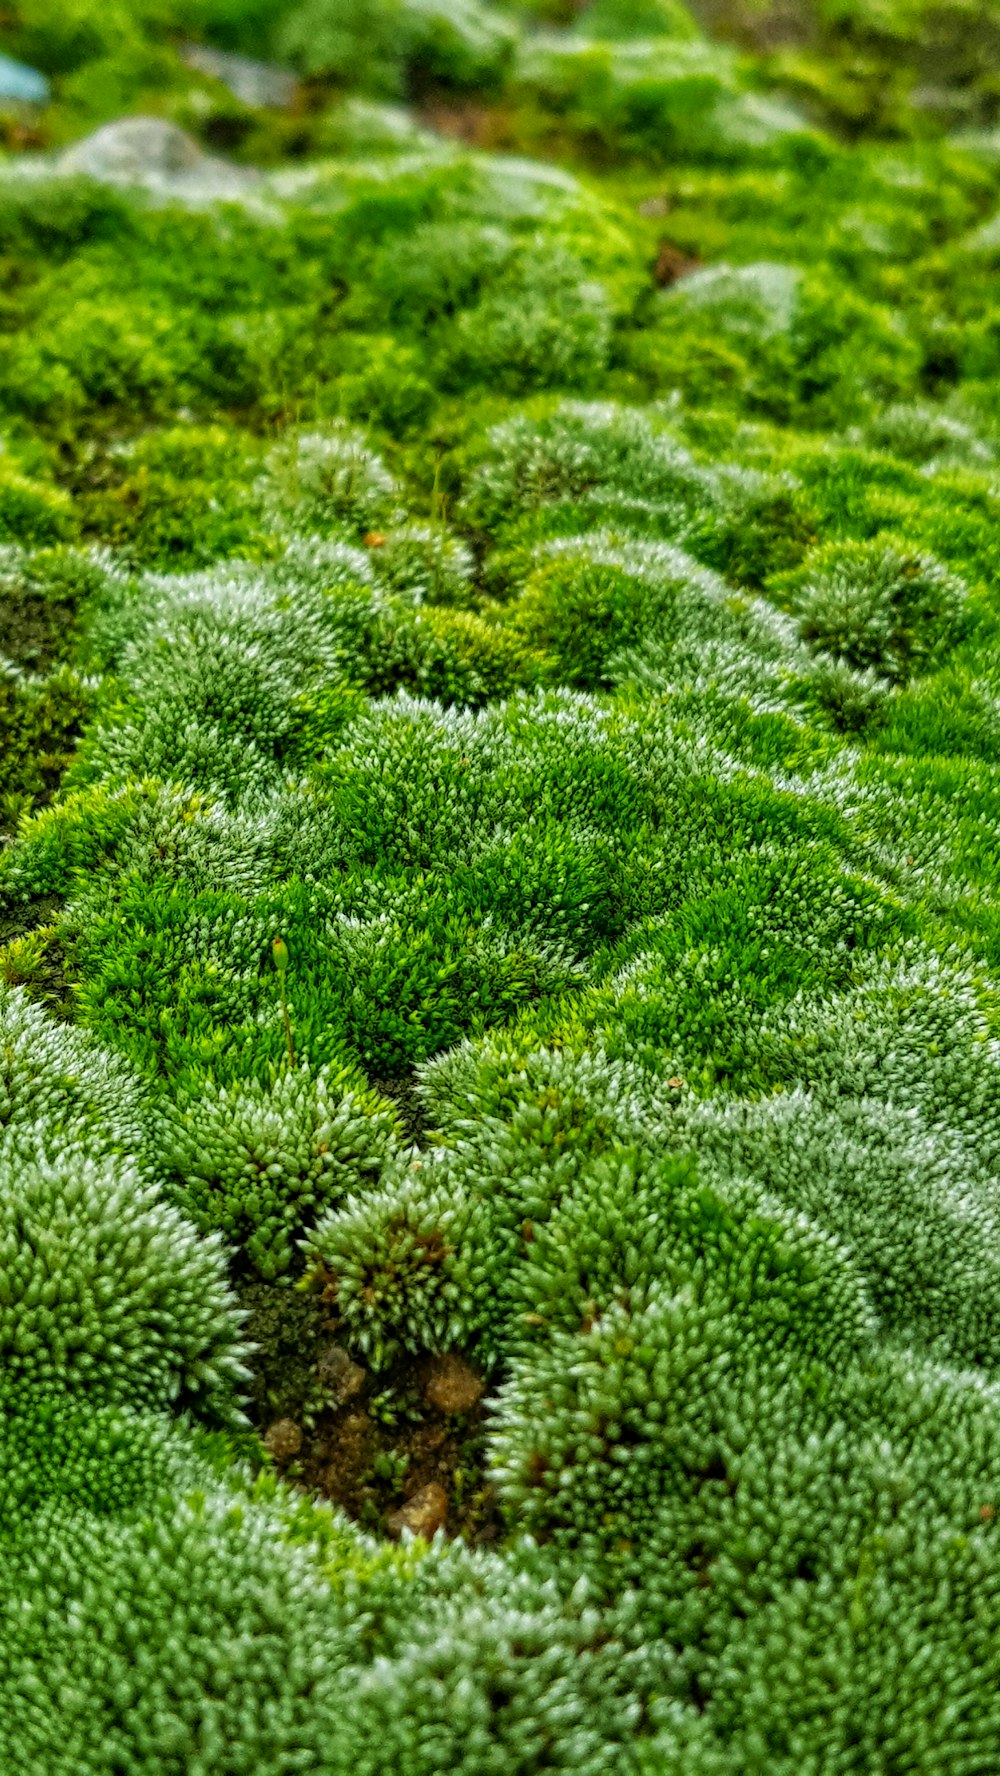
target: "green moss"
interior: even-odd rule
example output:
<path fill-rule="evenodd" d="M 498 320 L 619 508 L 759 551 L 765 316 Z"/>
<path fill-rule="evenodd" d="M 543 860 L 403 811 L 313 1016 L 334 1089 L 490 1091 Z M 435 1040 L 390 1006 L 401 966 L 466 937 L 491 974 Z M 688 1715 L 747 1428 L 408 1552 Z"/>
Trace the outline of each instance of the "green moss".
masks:
<path fill-rule="evenodd" d="M 72 757 L 91 699 L 86 686 L 73 671 L 58 672 L 38 682 L 23 679 L 10 670 L 0 681 L 0 803 L 2 823 L 9 831 L 21 813 L 52 798 Z"/>
<path fill-rule="evenodd" d="M 226 556 L 252 556 L 268 551 L 267 532 L 256 512 L 250 486 L 258 453 L 239 434 L 217 426 L 172 428 L 149 432 L 128 444 L 117 444 L 102 466 L 103 487 L 93 486 L 98 477 L 91 467 L 76 506 L 84 533 L 113 548 L 121 558 L 158 568 L 203 566 Z"/>
<path fill-rule="evenodd" d="M 795 45 L 777 11 L 719 15 L 736 44 L 710 40 L 672 0 L 503 6 L 472 0 L 44 4 L 12 11 L 7 45 L 52 75 L 52 107 L 4 124 L 5 141 L 52 148 L 128 111 L 180 122 L 213 152 L 287 166 L 228 205 L 8 168 L 0 182 L 0 1239 L 0 1709 L 11 1776 L 195 1771 L 624 1776 L 992 1769 L 999 1728 L 995 1543 L 1000 1494 L 1000 1131 L 997 246 L 994 27 L 977 0 L 801 13 Z M 255 110 L 185 64 L 180 47 L 196 39 L 292 62 L 303 79 L 287 112 Z M 446 1535 L 388 1545 L 403 1507 Z M 268 1447 L 233 1418 L 241 1386 Z"/>
<path fill-rule="evenodd" d="M 471 612 L 427 608 L 413 612 L 394 613 L 376 628 L 372 638 L 372 658 L 366 682 L 374 695 L 399 688 L 451 705 L 473 708 L 510 695 L 516 689 L 544 683 L 552 674 L 552 661 L 545 651 L 545 641 L 527 628 L 514 632 Z"/>
<path fill-rule="evenodd" d="M 40 484 L 8 467 L 0 476 L 0 540 L 32 546 L 52 544 L 65 540 L 74 534 L 76 520 L 72 505 L 66 494 L 54 487 Z"/>

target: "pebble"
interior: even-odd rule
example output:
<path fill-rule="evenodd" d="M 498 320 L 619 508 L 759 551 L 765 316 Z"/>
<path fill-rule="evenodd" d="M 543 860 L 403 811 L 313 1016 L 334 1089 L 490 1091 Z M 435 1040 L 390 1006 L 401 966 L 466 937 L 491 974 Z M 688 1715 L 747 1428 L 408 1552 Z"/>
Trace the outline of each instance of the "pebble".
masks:
<path fill-rule="evenodd" d="M 325 1392 L 332 1403 L 339 1407 L 356 1397 L 365 1385 L 366 1371 L 351 1359 L 347 1351 L 337 1343 L 327 1343 L 320 1347 L 317 1362 L 318 1375 Z"/>
<path fill-rule="evenodd" d="M 424 1387 L 425 1399 L 432 1408 L 446 1415 L 456 1415 L 468 1412 L 476 1406 L 483 1395 L 484 1387 L 482 1380 L 470 1366 L 459 1357 L 450 1354 L 435 1358 Z"/>
<path fill-rule="evenodd" d="M 398 1538 L 405 1529 L 428 1540 L 446 1524 L 448 1509 L 448 1497 L 443 1487 L 435 1481 L 422 1486 L 403 1506 L 388 1514 L 386 1521 L 389 1534 Z"/>
<path fill-rule="evenodd" d="M 262 1439 L 264 1445 L 276 1462 L 283 1464 L 289 1461 L 300 1452 L 303 1440 L 301 1429 L 295 1421 L 287 1417 L 275 1421 L 268 1429 Z"/>
<path fill-rule="evenodd" d="M 697 270 L 701 263 L 699 259 L 689 254 L 668 240 L 661 240 L 654 271 L 654 279 L 659 287 L 668 287 L 690 272 Z"/>

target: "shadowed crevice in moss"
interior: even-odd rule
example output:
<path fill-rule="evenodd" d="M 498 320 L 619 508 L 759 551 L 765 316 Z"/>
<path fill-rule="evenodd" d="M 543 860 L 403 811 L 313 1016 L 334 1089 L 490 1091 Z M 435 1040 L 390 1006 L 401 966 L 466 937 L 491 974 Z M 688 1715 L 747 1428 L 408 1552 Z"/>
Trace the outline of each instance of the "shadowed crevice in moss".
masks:
<path fill-rule="evenodd" d="M 0 913 L 0 978 L 7 986 L 23 988 L 30 999 L 59 1021 L 72 1022 L 77 1017 L 73 965 L 57 920 L 62 905 L 57 896 L 46 896 L 19 908 L 16 913 Z"/>
<path fill-rule="evenodd" d="M 431 1488 L 431 1507 L 448 1533 L 482 1546 L 501 1534 L 496 1495 L 486 1478 L 485 1415 L 487 1400 L 475 1372 L 453 1361 L 458 1383 L 448 1372 L 435 1385 L 435 1359 L 427 1355 L 404 1358 L 374 1372 L 342 1345 L 336 1315 L 317 1295 L 278 1285 L 244 1280 L 236 1289 L 247 1316 L 245 1331 L 251 1345 L 250 1415 L 280 1472 L 299 1487 L 344 1509 L 364 1528 L 385 1536 L 393 1513 Z"/>
<path fill-rule="evenodd" d="M 0 675 L 0 837 L 11 839 L 19 818 L 33 809 L 46 806 L 57 791 L 77 745 L 90 700 L 86 689 L 72 673 L 39 682 Z"/>

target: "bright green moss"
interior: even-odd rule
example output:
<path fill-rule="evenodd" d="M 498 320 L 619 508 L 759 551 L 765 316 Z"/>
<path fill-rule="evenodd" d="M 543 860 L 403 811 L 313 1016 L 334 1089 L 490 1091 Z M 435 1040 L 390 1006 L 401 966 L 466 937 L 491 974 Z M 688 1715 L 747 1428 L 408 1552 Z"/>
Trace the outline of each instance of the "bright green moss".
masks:
<path fill-rule="evenodd" d="M 810 555 L 798 576 L 790 601 L 799 621 L 803 639 L 814 648 L 860 670 L 870 669 L 891 680 L 904 681 L 954 644 L 968 624 L 968 588 L 933 557 L 896 548 L 887 540 L 875 543 L 830 545 Z"/>
<path fill-rule="evenodd" d="M 488 84 L 500 74 L 513 46 L 514 32 L 501 15 L 476 0 L 363 0 L 360 9 L 342 0 L 299 0 L 284 17 L 277 35 L 278 48 L 310 74 L 330 74 L 342 83 L 380 91 L 398 91 L 410 66 L 418 68 L 423 77 L 460 87 Z"/>
<path fill-rule="evenodd" d="M 376 628 L 367 684 L 374 695 L 398 687 L 423 697 L 432 697 L 447 706 L 475 707 L 510 695 L 516 689 L 546 682 L 552 675 L 552 663 L 537 635 L 512 631 L 469 612 L 438 609 L 394 613 Z"/>
<path fill-rule="evenodd" d="M 561 681 L 594 689 L 607 682 L 604 670 L 610 651 L 635 639 L 640 627 L 634 616 L 634 585 L 626 574 L 614 567 L 593 567 L 586 555 L 578 562 L 558 558 L 539 570 L 529 580 L 517 607 L 516 620 L 526 637 L 539 649 L 552 653 L 556 659 L 555 673 Z"/>
<path fill-rule="evenodd" d="M 54 544 L 72 536 L 75 528 L 73 508 L 66 495 L 53 487 L 40 485 L 7 466 L 0 479 L 0 534 L 4 541 L 32 545 Z"/>

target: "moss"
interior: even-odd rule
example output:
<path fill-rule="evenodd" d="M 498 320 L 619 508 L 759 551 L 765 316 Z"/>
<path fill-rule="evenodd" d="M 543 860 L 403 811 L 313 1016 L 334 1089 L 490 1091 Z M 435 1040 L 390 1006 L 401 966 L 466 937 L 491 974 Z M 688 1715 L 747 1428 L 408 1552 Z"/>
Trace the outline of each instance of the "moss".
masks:
<path fill-rule="evenodd" d="M 51 175 L 0 179 L 0 1286 L 1 1698 L 15 1770 L 320 1769 L 332 1776 L 774 1770 L 990 1768 L 996 1736 L 1000 1042 L 997 267 L 1000 163 L 990 131 L 943 140 L 951 119 L 992 126 L 991 25 L 977 3 L 802 13 L 794 45 L 775 9 L 713 41 L 675 4 L 495 5 L 469 0 L 97 6 L 44 4 L 12 14 L 10 47 L 45 63 L 55 92 L 31 139 L 53 149 L 111 112 L 154 112 L 241 161 L 298 161 L 224 206 Z M 287 112 L 254 111 L 181 60 L 188 36 L 268 57 L 284 46 L 303 77 Z M 390 1541 L 420 1496 L 442 1538 Z"/>
<path fill-rule="evenodd" d="M 213 448 L 218 441 L 210 435 L 203 462 L 195 470 L 196 439 L 187 440 L 188 461 L 174 470 L 165 450 L 160 460 L 144 439 L 137 448 L 120 449 L 104 469 L 102 487 L 93 486 L 98 476 L 91 470 L 86 489 L 76 499 L 82 534 L 113 548 L 122 560 L 166 570 L 203 566 L 226 556 L 254 556 L 270 552 L 267 531 L 255 512 L 247 484 L 239 480 L 240 452 L 238 439 L 231 440 L 226 472 L 215 479 L 211 476 Z"/>
<path fill-rule="evenodd" d="M 459 707 L 476 707 L 546 681 L 552 675 L 552 664 L 542 640 L 527 627 L 520 633 L 471 612 L 425 609 L 415 613 L 397 613 L 380 624 L 372 637 L 372 658 L 366 681 L 373 694 L 401 688 Z"/>
<path fill-rule="evenodd" d="M 67 670 L 33 683 L 9 672 L 0 682 L 0 807 L 4 810 L 0 820 L 9 832 L 22 812 L 47 803 L 57 789 L 73 755 L 92 698 L 87 686 L 75 673 Z"/>
<path fill-rule="evenodd" d="M 0 537 L 3 541 L 33 545 L 52 544 L 66 539 L 74 534 L 74 513 L 68 497 L 55 487 L 41 485 L 7 466 L 0 476 Z"/>
<path fill-rule="evenodd" d="M 75 1012 L 72 971 L 63 936 L 56 926 L 33 921 L 43 919 L 44 913 L 58 910 L 58 903 L 37 904 L 30 909 L 31 922 L 22 934 L 9 936 L 0 925 L 0 939 L 6 939 L 0 948 L 0 978 L 6 986 L 23 988 L 32 1000 L 41 1005 L 56 1019 L 72 1020 Z M 4 919 L 3 926 L 14 924 L 10 919 Z"/>

